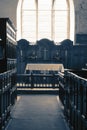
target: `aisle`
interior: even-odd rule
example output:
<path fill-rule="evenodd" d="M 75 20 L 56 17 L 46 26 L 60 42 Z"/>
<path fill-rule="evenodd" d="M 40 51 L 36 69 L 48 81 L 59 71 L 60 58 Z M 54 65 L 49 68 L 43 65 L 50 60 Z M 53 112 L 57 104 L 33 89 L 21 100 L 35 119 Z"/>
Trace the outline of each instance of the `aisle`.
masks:
<path fill-rule="evenodd" d="M 14 107 L 13 111 L 11 115 L 12 115 L 12 118 L 7 127 L 6 130 L 70 130 L 66 128 L 68 127 L 67 126 L 66 124 L 63 115 L 62 117 L 61 104 L 59 101 L 59 98 L 55 95 L 23 95 L 18 97 L 18 100 L 15 106 Z"/>

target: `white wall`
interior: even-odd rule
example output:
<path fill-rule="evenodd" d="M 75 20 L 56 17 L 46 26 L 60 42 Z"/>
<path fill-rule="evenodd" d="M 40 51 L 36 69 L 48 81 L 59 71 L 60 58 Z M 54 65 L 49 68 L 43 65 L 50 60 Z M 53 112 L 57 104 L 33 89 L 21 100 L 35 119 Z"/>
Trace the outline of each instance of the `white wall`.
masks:
<path fill-rule="evenodd" d="M 0 17 L 10 17 L 10 18 L 16 26 L 16 11 L 18 0 L 0 0 Z"/>

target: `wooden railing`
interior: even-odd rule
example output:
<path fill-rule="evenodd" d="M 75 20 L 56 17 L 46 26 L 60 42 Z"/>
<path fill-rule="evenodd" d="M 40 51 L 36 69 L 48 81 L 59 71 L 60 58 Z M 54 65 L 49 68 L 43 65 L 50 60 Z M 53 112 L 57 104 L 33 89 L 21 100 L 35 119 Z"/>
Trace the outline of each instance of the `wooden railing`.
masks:
<path fill-rule="evenodd" d="M 70 126 L 73 130 L 87 130 L 87 79 L 85 79 L 79 76 L 74 73 L 66 71 L 64 75 L 59 74 L 59 90 L 60 88 L 59 92 L 60 98 L 64 106 L 64 113 L 67 120 Z"/>
<path fill-rule="evenodd" d="M 3 130 L 5 127 L 7 123 L 10 118 L 10 114 L 12 107 L 14 104 L 16 100 L 17 95 L 16 94 L 16 85 L 15 87 L 16 81 L 16 70 L 14 69 L 15 70 L 8 71 L 0 74 L 0 130 Z"/>
<path fill-rule="evenodd" d="M 18 75 L 17 76 L 17 87 L 20 88 L 58 88 L 59 83 L 58 82 L 58 75 L 56 74 L 20 74 Z"/>
<path fill-rule="evenodd" d="M 64 77 L 64 73 L 59 72 L 58 74 L 59 86 L 59 96 L 63 105 L 64 105 L 65 92 L 65 86 L 63 85 L 65 85 L 64 81 L 65 83 Z"/>

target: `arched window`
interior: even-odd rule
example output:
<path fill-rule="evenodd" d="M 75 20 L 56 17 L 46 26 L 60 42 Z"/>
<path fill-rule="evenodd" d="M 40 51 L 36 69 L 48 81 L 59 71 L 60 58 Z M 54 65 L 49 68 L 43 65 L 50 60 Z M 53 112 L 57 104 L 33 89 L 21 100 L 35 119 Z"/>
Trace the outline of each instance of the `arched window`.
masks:
<path fill-rule="evenodd" d="M 52 4 L 52 0 L 38 0 L 38 39 L 45 38 L 51 39 L 51 14 Z"/>
<path fill-rule="evenodd" d="M 74 29 L 71 29 L 71 25 L 72 24 L 73 25 L 70 18 L 72 13 L 72 11 L 70 11 L 71 6 L 70 2 L 71 4 L 70 0 L 19 0 L 17 10 L 17 40 L 23 38 L 31 42 L 36 42 L 34 41 L 39 40 L 43 38 L 47 38 L 51 40 L 53 40 L 58 43 L 67 38 L 71 38 L 71 33 L 73 36 L 74 32 Z M 71 24 L 69 23 L 71 22 Z M 73 40 L 72 38 L 71 40 Z"/>
<path fill-rule="evenodd" d="M 69 20 L 68 17 L 68 12 L 69 10 L 68 9 L 66 0 L 55 0 L 54 5 L 54 40 L 57 42 L 63 41 L 62 40 L 67 38 L 68 36 L 67 32 L 68 20 Z"/>
<path fill-rule="evenodd" d="M 36 9 L 35 0 L 23 0 L 22 7 L 22 38 L 24 38 L 33 42 L 32 40 L 35 39 L 36 41 Z"/>

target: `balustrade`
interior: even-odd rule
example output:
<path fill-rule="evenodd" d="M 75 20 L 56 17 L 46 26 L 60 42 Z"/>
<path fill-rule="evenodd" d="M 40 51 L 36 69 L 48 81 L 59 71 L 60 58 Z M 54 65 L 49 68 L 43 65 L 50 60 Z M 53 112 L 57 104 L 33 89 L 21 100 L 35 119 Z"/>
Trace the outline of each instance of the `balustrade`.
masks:
<path fill-rule="evenodd" d="M 64 107 L 64 113 L 67 120 L 70 126 L 73 130 L 87 130 L 87 79 L 81 77 L 71 72 L 67 71 L 66 71 L 64 75 L 59 74 L 59 94 L 60 98 L 63 103 Z"/>
<path fill-rule="evenodd" d="M 20 74 L 18 75 L 17 76 L 17 87 L 20 88 L 58 88 L 59 83 L 58 82 L 58 75 L 56 74 Z"/>
<path fill-rule="evenodd" d="M 0 74 L 0 130 L 4 129 L 7 123 L 10 118 L 10 114 L 12 107 L 14 104 L 16 100 L 17 95 L 16 94 L 16 85 L 15 87 L 16 81 L 16 70 L 14 69 L 15 70 L 8 71 Z"/>

